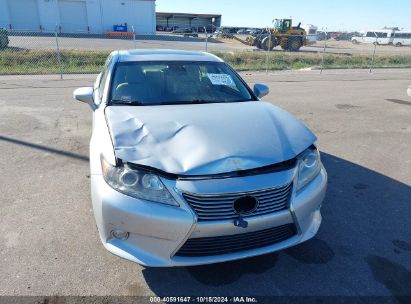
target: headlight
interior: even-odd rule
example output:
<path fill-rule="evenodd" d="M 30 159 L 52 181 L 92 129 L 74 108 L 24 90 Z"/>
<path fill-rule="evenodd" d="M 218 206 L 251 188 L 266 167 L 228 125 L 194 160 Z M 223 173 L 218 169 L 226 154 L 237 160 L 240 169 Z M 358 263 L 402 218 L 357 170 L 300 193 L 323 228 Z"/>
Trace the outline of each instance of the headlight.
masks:
<path fill-rule="evenodd" d="M 321 169 L 321 164 L 320 155 L 317 149 L 313 147 L 310 147 L 298 156 L 298 171 L 297 190 L 301 189 L 316 177 L 319 173 Z"/>
<path fill-rule="evenodd" d="M 175 200 L 157 175 L 144 171 L 134 170 L 127 166 L 111 166 L 101 155 L 101 161 L 103 176 L 106 182 L 114 189 L 124 194 L 132 197 L 175 206 L 180 206 Z"/>

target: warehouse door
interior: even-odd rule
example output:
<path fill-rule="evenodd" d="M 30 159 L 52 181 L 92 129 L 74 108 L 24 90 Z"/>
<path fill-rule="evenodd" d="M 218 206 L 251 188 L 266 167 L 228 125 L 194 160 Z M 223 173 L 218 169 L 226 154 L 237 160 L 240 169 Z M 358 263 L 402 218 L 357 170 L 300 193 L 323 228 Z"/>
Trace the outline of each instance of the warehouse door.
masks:
<path fill-rule="evenodd" d="M 37 0 L 7 0 L 9 10 L 12 29 L 18 30 L 22 30 L 37 31 L 40 29 L 40 22 L 38 8 L 37 4 Z"/>
<path fill-rule="evenodd" d="M 88 32 L 88 22 L 86 2 L 84 1 L 60 0 L 58 0 L 59 8 L 60 20 L 61 32 L 66 33 L 71 33 Z"/>

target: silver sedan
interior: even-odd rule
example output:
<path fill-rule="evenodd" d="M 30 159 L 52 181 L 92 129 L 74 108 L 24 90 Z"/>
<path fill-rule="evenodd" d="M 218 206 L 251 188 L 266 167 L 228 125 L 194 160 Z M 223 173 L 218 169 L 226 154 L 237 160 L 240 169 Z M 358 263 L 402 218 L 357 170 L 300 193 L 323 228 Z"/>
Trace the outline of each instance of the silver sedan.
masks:
<path fill-rule="evenodd" d="M 257 83 L 252 91 L 236 72 L 219 58 L 207 53 L 164 50 L 114 51 L 106 61 L 105 67 L 93 87 L 76 89 L 73 98 L 89 104 L 93 112 L 93 126 L 90 150 L 91 189 L 93 209 L 101 240 L 106 249 L 117 255 L 146 266 L 180 266 L 205 264 L 240 259 L 269 253 L 293 246 L 312 238 L 317 232 L 321 223 L 320 208 L 326 192 L 327 176 L 315 144 L 317 138 L 298 119 L 281 109 L 259 99 L 268 94 L 268 87 Z"/>

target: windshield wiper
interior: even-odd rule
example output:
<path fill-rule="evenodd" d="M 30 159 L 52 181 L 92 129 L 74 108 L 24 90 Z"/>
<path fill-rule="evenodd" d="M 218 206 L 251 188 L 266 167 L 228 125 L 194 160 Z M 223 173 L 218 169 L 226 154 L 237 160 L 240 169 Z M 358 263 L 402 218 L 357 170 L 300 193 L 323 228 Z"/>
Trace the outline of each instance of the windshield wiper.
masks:
<path fill-rule="evenodd" d="M 113 99 L 115 100 L 111 100 L 110 103 L 113 105 L 122 105 L 137 106 L 141 106 L 145 105 L 145 104 L 139 101 L 131 101 L 117 100 Z"/>

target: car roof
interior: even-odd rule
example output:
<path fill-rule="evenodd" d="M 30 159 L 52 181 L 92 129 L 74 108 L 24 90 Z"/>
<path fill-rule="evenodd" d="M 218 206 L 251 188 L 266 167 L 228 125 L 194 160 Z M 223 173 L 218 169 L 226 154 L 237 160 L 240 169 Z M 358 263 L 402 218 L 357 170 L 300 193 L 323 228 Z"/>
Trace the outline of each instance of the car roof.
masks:
<path fill-rule="evenodd" d="M 190 61 L 223 62 L 223 60 L 214 55 L 204 52 L 189 51 L 177 50 L 168 50 L 160 49 L 162 50 L 152 49 L 137 49 L 135 50 L 125 50 L 117 51 L 118 61 L 121 62 L 146 61 Z"/>

